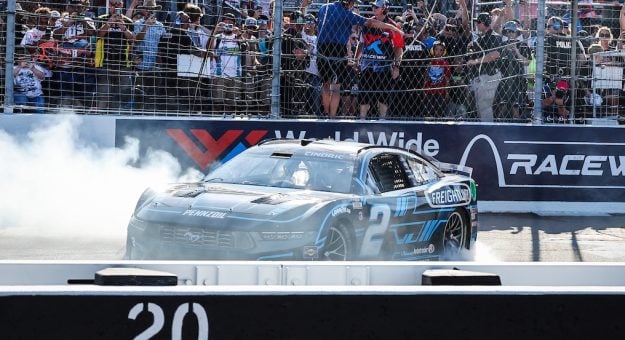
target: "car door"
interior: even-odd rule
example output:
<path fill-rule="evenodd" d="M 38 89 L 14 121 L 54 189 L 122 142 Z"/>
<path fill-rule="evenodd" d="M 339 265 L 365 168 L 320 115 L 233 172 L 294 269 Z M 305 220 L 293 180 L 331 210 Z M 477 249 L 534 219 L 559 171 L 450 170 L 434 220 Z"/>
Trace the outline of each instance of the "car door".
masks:
<path fill-rule="evenodd" d="M 383 152 L 371 158 L 368 165 L 366 185 L 373 186 L 373 191 L 378 193 L 367 200 L 369 223 L 364 235 L 360 255 L 364 258 L 389 257 L 394 259 L 419 257 L 433 253 L 431 244 L 427 243 L 436 227 L 436 211 L 430 209 L 424 194 L 424 190 L 434 179 L 429 167 L 412 154 L 400 152 Z"/>

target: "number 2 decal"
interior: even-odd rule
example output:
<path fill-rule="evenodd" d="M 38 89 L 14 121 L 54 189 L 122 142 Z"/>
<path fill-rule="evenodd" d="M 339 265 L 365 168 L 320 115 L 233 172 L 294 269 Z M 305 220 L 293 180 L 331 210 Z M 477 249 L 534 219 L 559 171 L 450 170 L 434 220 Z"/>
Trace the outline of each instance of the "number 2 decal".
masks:
<path fill-rule="evenodd" d="M 370 224 L 365 233 L 360 253 L 360 257 L 369 257 L 378 256 L 384 240 L 384 236 L 389 225 L 391 210 L 388 204 L 380 204 L 372 206 L 369 221 L 377 221 L 380 214 L 382 215 L 379 223 Z"/>

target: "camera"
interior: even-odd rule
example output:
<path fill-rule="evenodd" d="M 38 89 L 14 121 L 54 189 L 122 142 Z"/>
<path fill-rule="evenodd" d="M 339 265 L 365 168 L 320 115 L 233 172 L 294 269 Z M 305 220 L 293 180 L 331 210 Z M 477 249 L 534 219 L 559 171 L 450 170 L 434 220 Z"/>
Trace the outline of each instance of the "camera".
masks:
<path fill-rule="evenodd" d="M 232 24 L 224 24 L 223 27 L 224 31 L 232 31 L 234 27 L 234 25 Z"/>
<path fill-rule="evenodd" d="M 559 99 L 563 99 L 564 98 L 566 94 L 566 90 L 562 89 L 556 89 L 555 93 L 555 97 Z"/>
<path fill-rule="evenodd" d="M 123 9 L 121 8 L 116 8 L 115 10 L 115 14 L 118 15 L 122 15 Z"/>

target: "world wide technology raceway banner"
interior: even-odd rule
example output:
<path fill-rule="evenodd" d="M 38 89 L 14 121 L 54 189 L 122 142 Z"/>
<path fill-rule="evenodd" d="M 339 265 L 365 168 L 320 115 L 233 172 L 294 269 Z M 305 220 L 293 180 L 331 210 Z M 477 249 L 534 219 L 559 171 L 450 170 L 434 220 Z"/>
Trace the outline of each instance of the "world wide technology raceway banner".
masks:
<path fill-rule="evenodd" d="M 478 184 L 478 200 L 483 201 L 530 202 L 588 202 L 623 203 L 625 184 L 625 130 L 618 127 L 492 125 L 470 124 L 437 124 L 410 122 L 285 121 L 255 120 L 149 120 L 117 119 L 115 144 L 119 147 L 124 145 L 126 136 L 139 139 L 143 156 L 148 149 L 161 149 L 174 155 L 184 168 L 191 167 L 206 172 L 213 166 L 229 159 L 249 147 L 267 138 L 308 138 L 353 141 L 411 149 L 444 162 L 473 167 L 473 176 Z"/>

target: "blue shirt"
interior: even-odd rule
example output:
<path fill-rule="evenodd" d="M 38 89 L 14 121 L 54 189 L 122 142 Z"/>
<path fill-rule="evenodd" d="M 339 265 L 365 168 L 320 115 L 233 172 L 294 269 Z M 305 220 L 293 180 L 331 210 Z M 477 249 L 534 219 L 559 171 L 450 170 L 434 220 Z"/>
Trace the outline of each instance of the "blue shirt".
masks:
<path fill-rule="evenodd" d="M 342 44 L 346 45 L 351 34 L 351 29 L 353 25 L 364 26 L 368 18 L 366 18 L 356 14 L 345 8 L 339 1 L 332 3 L 323 5 L 319 11 L 317 20 L 318 34 L 317 44 L 327 44 L 329 43 Z"/>
<path fill-rule="evenodd" d="M 144 39 L 136 45 L 136 52 L 142 56 L 142 62 L 136 67 L 142 70 L 149 70 L 155 68 L 157 59 L 159 42 L 160 42 L 161 37 L 167 32 L 163 24 L 157 21 L 152 25 L 147 27 Z M 134 31 L 135 35 L 139 34 L 145 25 L 145 19 L 140 19 L 134 23 Z"/>

